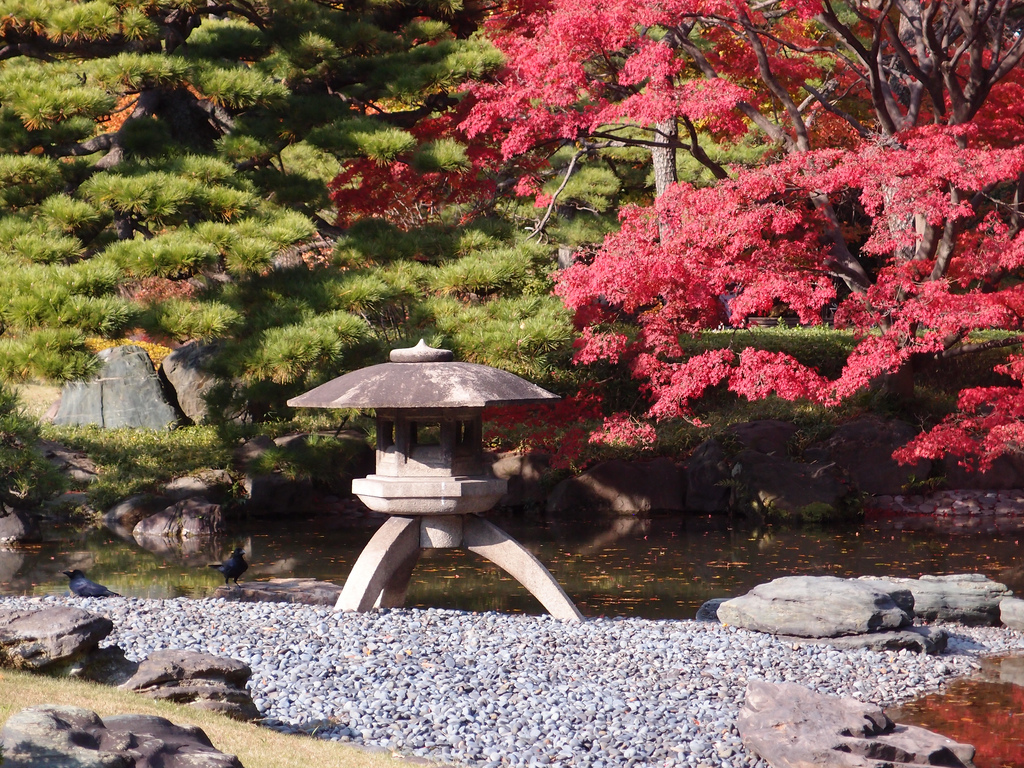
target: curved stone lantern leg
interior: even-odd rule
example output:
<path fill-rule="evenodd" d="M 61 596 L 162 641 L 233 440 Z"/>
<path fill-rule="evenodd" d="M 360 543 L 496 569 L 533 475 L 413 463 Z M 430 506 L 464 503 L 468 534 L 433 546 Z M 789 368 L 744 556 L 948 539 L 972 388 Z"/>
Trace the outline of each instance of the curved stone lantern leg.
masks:
<path fill-rule="evenodd" d="M 418 548 L 408 555 L 404 561 L 395 568 L 376 602 L 376 607 L 383 608 L 400 608 L 404 606 L 412 573 L 422 553 L 422 548 Z"/>
<path fill-rule="evenodd" d="M 422 550 L 422 539 L 421 530 L 427 519 L 420 517 L 391 516 L 376 532 L 358 558 L 335 606 L 335 610 L 366 611 L 374 607 L 394 608 L 403 606 L 411 575 Z M 462 520 L 462 546 L 499 566 L 528 590 L 554 618 L 572 621 L 583 621 L 582 615 L 545 566 L 522 545 L 495 525 L 476 515 L 466 515 Z"/>
<path fill-rule="evenodd" d="M 376 532 L 357 559 L 336 604 L 335 610 L 367 611 L 374 607 L 379 598 L 393 599 L 394 590 L 387 588 L 393 583 L 396 573 L 408 565 L 408 559 L 419 556 L 419 518 L 399 516 L 390 516 Z M 413 567 L 408 567 L 410 575 Z"/>
<path fill-rule="evenodd" d="M 529 551 L 509 535 L 488 521 L 475 515 L 466 515 L 464 527 L 464 546 L 494 563 L 506 571 L 536 597 L 552 616 L 559 619 L 582 622 L 582 615 L 545 566 Z"/>

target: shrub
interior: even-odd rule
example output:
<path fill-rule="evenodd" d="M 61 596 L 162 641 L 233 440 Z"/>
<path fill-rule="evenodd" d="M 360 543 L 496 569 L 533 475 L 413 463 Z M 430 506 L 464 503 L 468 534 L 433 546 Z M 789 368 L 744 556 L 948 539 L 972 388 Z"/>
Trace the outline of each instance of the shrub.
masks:
<path fill-rule="evenodd" d="M 32 420 L 22 413 L 17 395 L 0 381 L 0 503 L 20 507 L 34 505 L 62 489 L 62 478 L 36 447 L 38 433 Z"/>

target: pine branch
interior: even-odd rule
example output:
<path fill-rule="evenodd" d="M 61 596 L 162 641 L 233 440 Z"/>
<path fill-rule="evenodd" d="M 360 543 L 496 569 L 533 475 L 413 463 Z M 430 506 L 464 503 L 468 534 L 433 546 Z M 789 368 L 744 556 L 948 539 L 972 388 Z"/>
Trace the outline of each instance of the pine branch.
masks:
<path fill-rule="evenodd" d="M 156 89 L 141 92 L 130 115 L 117 131 L 99 135 L 84 142 L 64 145 L 50 150 L 47 154 L 54 157 L 81 156 L 107 149 L 108 154 L 95 163 L 97 168 L 106 169 L 114 167 L 124 160 L 124 152 L 122 141 L 127 126 L 134 121 L 151 117 L 160 103 L 160 92 Z"/>

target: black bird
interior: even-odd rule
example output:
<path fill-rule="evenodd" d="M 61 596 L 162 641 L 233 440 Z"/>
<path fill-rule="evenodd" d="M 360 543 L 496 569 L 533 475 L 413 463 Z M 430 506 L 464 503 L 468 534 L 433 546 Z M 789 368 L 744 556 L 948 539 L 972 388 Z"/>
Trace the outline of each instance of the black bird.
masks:
<path fill-rule="evenodd" d="M 62 573 L 70 578 L 70 589 L 75 596 L 86 597 L 119 597 L 120 595 L 111 591 L 105 586 L 88 579 L 81 570 L 76 569 L 69 571 L 63 571 Z"/>
<path fill-rule="evenodd" d="M 247 570 L 248 566 L 244 559 L 244 550 L 241 548 L 236 548 L 228 559 L 220 564 L 210 564 L 209 567 L 219 570 L 225 576 L 225 585 L 230 580 L 234 580 L 235 584 L 238 585 L 238 578 Z"/>

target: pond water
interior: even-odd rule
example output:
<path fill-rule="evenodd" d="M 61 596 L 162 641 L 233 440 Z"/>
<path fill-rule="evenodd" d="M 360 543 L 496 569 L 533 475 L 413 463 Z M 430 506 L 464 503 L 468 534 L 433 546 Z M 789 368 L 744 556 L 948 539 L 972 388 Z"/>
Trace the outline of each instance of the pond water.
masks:
<path fill-rule="evenodd" d="M 918 576 L 924 574 L 978 572 L 1017 588 L 1024 587 L 1024 526 L 974 531 L 913 530 L 902 521 L 883 519 L 840 530 L 754 528 L 720 516 L 628 518 L 605 522 L 550 520 L 541 516 L 488 516 L 529 548 L 551 571 L 585 616 L 630 616 L 650 618 L 692 618 L 700 604 L 713 597 L 736 596 L 760 583 L 785 575 L 802 574 Z M 244 546 L 251 566 L 244 579 L 297 576 L 343 583 L 359 553 L 382 519 L 347 514 L 282 520 L 251 519 L 232 536 L 190 543 L 186 552 L 159 542 L 146 542 L 147 549 L 129 537 L 124 540 L 105 528 L 52 530 L 43 545 L 0 554 L 0 592 L 19 594 L 65 594 L 68 582 L 60 571 L 78 567 L 119 593 L 140 597 L 207 596 L 223 581 L 221 575 L 205 565 L 222 560 L 234 546 Z M 489 562 L 461 550 L 426 551 L 412 577 L 408 606 L 541 613 L 543 608 L 517 583 Z"/>
<path fill-rule="evenodd" d="M 961 742 L 975 745 L 977 751 L 975 761 L 977 768 L 1021 768 L 1024 764 L 1024 658 L 1018 657 L 983 659 L 979 675 L 954 681 L 942 695 L 930 695 L 886 713 L 896 722 L 912 723 L 940 733 Z"/>
<path fill-rule="evenodd" d="M 656 516 L 603 522 L 551 520 L 536 515 L 487 516 L 527 546 L 550 570 L 584 615 L 690 619 L 705 599 L 740 595 L 759 583 L 792 574 L 851 576 L 867 575 L 918 576 L 925 574 L 982 573 L 1024 594 L 1024 519 L 978 524 L 965 520 L 935 528 L 922 518 L 894 519 L 880 517 L 854 527 L 835 530 L 757 528 L 719 516 L 697 517 Z M 341 514 L 283 520 L 249 519 L 233 536 L 190 544 L 188 551 L 121 538 L 106 529 L 54 529 L 43 544 L 26 550 L 0 553 L 0 592 L 11 594 L 66 594 L 67 582 L 61 571 L 77 567 L 121 594 L 140 597 L 208 596 L 224 580 L 207 564 L 221 561 L 236 546 L 244 546 L 251 565 L 243 580 L 276 577 L 312 577 L 342 584 L 358 555 L 383 519 Z M 1024 767 L 1024 687 L 1024 660 L 1004 661 L 1005 669 L 987 661 L 985 677 L 957 682 L 948 695 L 929 697 L 901 709 L 898 721 L 919 724 L 978 747 L 977 768 Z M 407 606 L 540 613 L 542 607 L 517 583 L 493 565 L 460 549 L 426 552 L 413 574 Z M 1008 735 L 992 734 L 996 725 Z"/>

